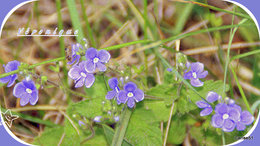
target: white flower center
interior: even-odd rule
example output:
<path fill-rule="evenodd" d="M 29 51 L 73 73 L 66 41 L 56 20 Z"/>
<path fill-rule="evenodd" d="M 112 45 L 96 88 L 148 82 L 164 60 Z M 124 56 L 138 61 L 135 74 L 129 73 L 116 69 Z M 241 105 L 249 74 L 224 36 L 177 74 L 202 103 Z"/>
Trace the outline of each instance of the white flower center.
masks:
<path fill-rule="evenodd" d="M 223 117 L 223 119 L 225 119 L 229 118 L 229 115 L 228 114 L 224 114 Z"/>
<path fill-rule="evenodd" d="M 192 74 L 193 78 L 197 78 L 197 76 L 196 72 L 193 72 Z"/>
<path fill-rule="evenodd" d="M 32 90 L 28 88 L 26 88 L 26 92 L 30 94 L 32 93 Z"/>
<path fill-rule="evenodd" d="M 93 59 L 93 62 L 96 63 L 99 61 L 99 57 L 98 59 L 97 57 Z"/>
<path fill-rule="evenodd" d="M 115 87 L 116 92 L 118 93 L 119 91 L 118 87 Z"/>
<path fill-rule="evenodd" d="M 81 72 L 80 75 L 84 77 L 86 77 L 86 74 L 83 72 Z"/>
<path fill-rule="evenodd" d="M 129 97 L 133 97 L 133 93 L 131 92 L 130 92 L 126 95 Z"/>

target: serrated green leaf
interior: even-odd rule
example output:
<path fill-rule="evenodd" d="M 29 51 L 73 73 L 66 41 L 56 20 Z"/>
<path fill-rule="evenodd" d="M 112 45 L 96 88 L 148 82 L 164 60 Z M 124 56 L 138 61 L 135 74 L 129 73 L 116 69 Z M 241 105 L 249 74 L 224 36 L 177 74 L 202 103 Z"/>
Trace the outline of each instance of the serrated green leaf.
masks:
<path fill-rule="evenodd" d="M 67 145 L 79 146 L 80 144 L 80 134 L 79 136 L 77 132 L 70 122 L 66 119 L 65 122 L 64 133 L 65 131 L 65 136 L 62 144 Z"/>
<path fill-rule="evenodd" d="M 138 146 L 148 146 L 146 145 L 153 146 L 157 146 L 162 145 L 162 136 L 161 131 L 159 127 L 159 125 L 155 124 L 150 125 L 140 121 L 136 121 L 136 122 L 140 122 L 139 124 L 135 124 L 130 122 L 130 123 L 127 129 L 126 135 L 125 135 L 126 137 L 133 145 Z"/>
<path fill-rule="evenodd" d="M 96 128 L 95 131 L 95 133 L 94 137 L 88 140 L 81 145 L 85 146 L 105 146 L 109 144 L 107 142 L 102 128 Z"/>
<path fill-rule="evenodd" d="M 166 122 L 168 120 L 170 111 L 170 106 L 166 106 L 165 102 L 163 101 L 144 101 L 144 105 L 145 109 L 147 109 L 152 110 L 152 111 L 156 117 L 155 116 L 156 120 L 156 121 L 160 122 L 162 121 Z"/>
<path fill-rule="evenodd" d="M 107 83 L 107 77 L 105 77 L 105 81 L 104 82 L 104 77 L 101 75 L 96 75 L 95 77 L 95 81 L 91 88 L 84 88 L 85 91 L 88 96 L 92 98 L 100 98 L 105 99 L 105 97 L 107 93 L 107 88 L 105 83 Z"/>
<path fill-rule="evenodd" d="M 45 129 L 45 130 L 39 137 L 35 138 L 34 143 L 37 144 L 44 146 L 58 145 L 59 142 L 64 132 L 64 127 L 58 126 L 54 128 Z"/>
<path fill-rule="evenodd" d="M 155 116 L 151 110 L 146 110 L 142 108 L 137 108 L 133 113 L 129 122 L 127 130 L 125 136 L 127 140 L 129 140 L 130 143 L 137 146 L 152 145 L 162 145 L 162 134 L 158 124 L 153 123 L 155 120 Z"/>
<path fill-rule="evenodd" d="M 115 132 L 114 131 L 112 128 L 106 125 L 102 125 L 104 132 L 105 135 L 107 140 L 108 144 L 111 145 L 113 138 Z M 132 146 L 132 144 L 131 144 L 127 141 L 124 139 L 122 143 L 122 146 Z"/>
<path fill-rule="evenodd" d="M 98 98 L 95 98 L 91 100 L 80 101 L 80 102 L 69 105 L 68 110 L 67 108 L 67 113 L 72 117 L 73 113 L 74 114 L 82 116 L 89 118 L 94 118 L 95 116 L 99 116 L 103 114 L 102 107 L 103 109 L 102 99 Z"/>
<path fill-rule="evenodd" d="M 177 97 L 177 86 L 174 86 L 170 84 L 161 84 L 163 85 L 158 85 L 154 87 L 150 88 L 151 89 L 147 91 L 146 94 L 152 96 L 163 99 L 167 105 L 169 105 L 176 99 L 177 99 L 178 95 Z"/>
<path fill-rule="evenodd" d="M 174 116 L 171 122 L 170 128 L 169 130 L 167 142 L 173 144 L 179 144 L 183 143 L 184 140 L 186 136 L 186 126 L 184 120 L 180 119 L 178 118 L 180 117 Z"/>
<path fill-rule="evenodd" d="M 183 114 L 188 113 L 188 112 L 197 108 L 195 104 L 188 100 L 186 97 L 182 96 L 183 97 L 179 98 L 177 102 L 175 102 L 175 106 L 177 107 L 175 107 L 179 113 Z"/>
<path fill-rule="evenodd" d="M 203 86 L 198 88 L 197 89 L 198 93 L 203 97 L 206 99 L 206 97 L 209 91 L 213 91 L 217 93 L 223 97 L 226 95 L 222 95 L 224 83 L 223 82 L 219 80 L 219 81 L 208 80 L 206 81 L 205 81 Z M 195 103 L 196 102 L 200 100 L 202 100 L 198 95 L 191 90 L 188 89 L 187 92 L 187 96 L 191 101 Z M 226 87 L 226 93 L 229 89 L 229 87 L 227 84 Z"/>

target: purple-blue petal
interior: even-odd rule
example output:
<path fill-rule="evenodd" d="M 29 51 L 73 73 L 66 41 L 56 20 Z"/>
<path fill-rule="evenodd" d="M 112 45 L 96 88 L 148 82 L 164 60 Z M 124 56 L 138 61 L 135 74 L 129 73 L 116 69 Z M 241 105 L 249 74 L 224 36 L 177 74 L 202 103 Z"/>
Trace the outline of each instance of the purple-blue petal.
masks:
<path fill-rule="evenodd" d="M 37 102 L 39 97 L 38 96 L 38 91 L 36 90 L 31 93 L 30 102 L 31 105 L 35 105 Z"/>
<path fill-rule="evenodd" d="M 243 123 L 239 122 L 238 123 L 237 121 L 236 126 L 237 131 L 243 131 L 247 128 L 246 127 Z"/>
<path fill-rule="evenodd" d="M 204 83 L 199 80 L 197 77 L 197 79 L 193 79 L 193 77 L 190 81 L 191 85 L 195 87 L 199 87 L 203 86 Z"/>
<path fill-rule="evenodd" d="M 128 98 L 127 105 L 129 108 L 133 108 L 135 106 L 135 102 L 134 98 Z"/>
<path fill-rule="evenodd" d="M 80 74 L 81 72 L 81 68 L 77 67 L 79 66 L 75 66 L 71 68 L 68 73 L 68 76 L 74 80 L 78 80 L 81 76 Z"/>
<path fill-rule="evenodd" d="M 116 98 L 117 92 L 114 90 L 110 91 L 108 91 L 106 97 L 106 99 L 110 100 L 114 98 L 115 96 Z"/>
<path fill-rule="evenodd" d="M 31 90 L 35 90 L 36 88 L 36 87 L 33 81 L 32 80 L 26 81 L 28 80 L 24 80 L 22 81 L 25 87 L 31 89 Z"/>
<path fill-rule="evenodd" d="M 114 90 L 116 86 L 117 88 L 118 86 L 118 79 L 115 77 L 114 77 L 110 79 L 109 78 L 108 83 L 110 88 Z"/>
<path fill-rule="evenodd" d="M 228 112 L 229 118 L 230 119 L 236 122 L 240 119 L 240 113 L 237 109 L 233 108 L 229 108 Z"/>
<path fill-rule="evenodd" d="M 105 63 L 107 63 L 109 61 L 110 57 L 111 57 L 109 52 L 105 50 L 100 50 L 100 52 L 99 50 L 97 55 L 98 57 L 100 62 Z"/>
<path fill-rule="evenodd" d="M 204 109 L 200 112 L 200 116 L 206 116 L 212 113 L 213 109 L 210 107 L 208 107 Z"/>
<path fill-rule="evenodd" d="M 7 86 L 7 87 L 11 87 L 15 82 L 15 81 L 18 77 L 18 75 L 16 74 L 13 75 L 12 74 L 9 82 Z"/>
<path fill-rule="evenodd" d="M 184 74 L 184 79 L 192 79 L 192 71 L 190 71 Z"/>
<path fill-rule="evenodd" d="M 139 102 L 143 100 L 144 98 L 144 92 L 140 89 L 138 89 L 134 91 L 134 98 L 136 102 Z"/>
<path fill-rule="evenodd" d="M 215 92 L 211 91 L 209 92 L 208 93 L 206 99 L 208 102 L 212 103 L 218 100 L 219 99 L 219 95 Z"/>
<path fill-rule="evenodd" d="M 87 60 L 91 60 L 95 58 L 97 55 L 97 49 L 90 47 L 92 48 L 88 48 L 86 52 L 85 56 Z"/>
<path fill-rule="evenodd" d="M 121 103 L 126 103 L 127 99 L 127 92 L 123 90 L 120 90 L 118 94 L 118 99 L 120 102 Z"/>
<path fill-rule="evenodd" d="M 236 123 L 235 122 L 229 119 L 226 119 L 226 121 L 225 119 L 222 127 L 222 130 L 225 132 L 232 132 L 234 129 L 236 125 Z"/>
<path fill-rule="evenodd" d="M 208 71 L 203 71 L 205 72 L 197 73 L 197 77 L 200 78 L 204 78 L 208 75 Z"/>
<path fill-rule="evenodd" d="M 216 112 L 222 115 L 227 113 L 228 111 L 228 106 L 224 103 L 220 103 L 216 105 L 215 110 Z"/>
<path fill-rule="evenodd" d="M 95 76 L 92 74 L 87 74 L 85 80 L 85 84 L 86 88 L 90 88 L 93 84 L 95 81 Z"/>
<path fill-rule="evenodd" d="M 192 71 L 197 73 L 197 74 L 202 72 L 204 69 L 204 64 L 200 63 L 201 62 L 197 62 L 195 63 L 191 63 L 191 69 Z"/>
<path fill-rule="evenodd" d="M 136 90 L 137 87 L 135 83 L 131 82 L 129 82 L 124 85 L 124 90 L 128 92 L 132 92 Z"/>
<path fill-rule="evenodd" d="M 6 83 L 11 79 L 11 75 L 9 76 L 5 76 L 7 77 L 0 78 L 0 82 L 5 83 Z"/>
<path fill-rule="evenodd" d="M 96 68 L 97 67 L 99 71 L 103 72 L 106 71 L 107 67 L 102 63 L 101 62 L 97 62 L 96 64 Z"/>
<path fill-rule="evenodd" d="M 78 122 L 79 126 L 83 126 L 81 125 L 85 126 L 85 123 L 80 120 Z"/>
<path fill-rule="evenodd" d="M 21 95 L 26 92 L 26 88 L 23 83 L 24 82 L 20 82 L 16 84 L 13 90 L 13 94 L 15 97 L 20 98 Z"/>
<path fill-rule="evenodd" d="M 20 62 L 15 60 L 13 61 L 8 62 L 6 66 L 5 67 L 5 72 L 10 72 L 18 69 L 19 65 L 20 67 Z"/>
<path fill-rule="evenodd" d="M 218 114 L 216 114 L 212 116 L 212 118 L 211 123 L 213 127 L 217 128 L 221 128 L 224 122 L 223 117 L 222 119 L 222 115 Z"/>
<path fill-rule="evenodd" d="M 85 68 L 88 73 L 92 73 L 95 72 L 96 68 L 96 64 L 91 60 L 90 60 L 86 62 L 85 67 Z"/>
<path fill-rule="evenodd" d="M 252 124 L 253 120 L 254 122 L 254 117 L 252 116 L 250 112 L 246 111 L 243 111 L 241 114 L 240 119 L 241 117 L 240 122 L 246 125 L 248 125 Z"/>
<path fill-rule="evenodd" d="M 234 105 L 229 105 L 230 108 L 234 108 L 238 110 L 240 112 L 242 112 L 242 110 L 240 106 L 236 104 L 232 104 Z"/>
<path fill-rule="evenodd" d="M 75 88 L 78 88 L 83 86 L 85 82 L 85 78 L 83 77 L 82 76 L 79 80 L 75 81 Z"/>
<path fill-rule="evenodd" d="M 25 93 L 24 93 L 20 95 L 20 105 L 23 106 L 24 106 L 29 103 L 29 100 L 31 96 L 29 94 Z"/>
<path fill-rule="evenodd" d="M 204 101 L 197 101 L 196 104 L 199 108 L 205 108 L 211 106 L 209 104 Z"/>

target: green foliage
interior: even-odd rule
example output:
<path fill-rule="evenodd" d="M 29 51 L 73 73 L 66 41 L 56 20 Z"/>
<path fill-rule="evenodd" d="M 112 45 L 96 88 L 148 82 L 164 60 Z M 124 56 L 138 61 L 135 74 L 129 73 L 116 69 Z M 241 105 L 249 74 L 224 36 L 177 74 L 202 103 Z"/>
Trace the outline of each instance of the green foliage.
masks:
<path fill-rule="evenodd" d="M 153 96 L 157 98 L 163 99 L 164 100 L 166 105 L 170 105 L 176 98 L 177 100 L 177 87 L 173 85 L 169 84 L 163 84 L 161 85 L 156 85 L 156 86 L 149 89 L 146 93 L 148 95 Z"/>
<path fill-rule="evenodd" d="M 104 132 L 105 135 L 107 140 L 108 144 L 111 145 L 113 138 L 115 132 L 114 131 L 112 128 L 104 124 L 105 125 L 102 125 Z M 125 138 L 122 143 L 122 146 L 130 146 L 133 144 L 130 144 Z"/>
<path fill-rule="evenodd" d="M 73 114 L 83 116 L 88 118 L 92 118 L 92 120 L 95 116 L 102 115 L 103 113 L 102 109 L 103 107 L 102 101 L 100 98 L 96 98 L 91 100 L 86 100 L 76 103 L 72 104 L 68 107 L 67 112 L 71 117 Z"/>
<path fill-rule="evenodd" d="M 127 130 L 125 136 L 126 139 L 132 144 L 137 146 L 150 145 L 162 145 L 162 136 L 161 131 L 157 122 L 155 115 L 151 110 L 147 110 L 142 106 L 138 106 L 134 111 L 128 124 Z"/>
<path fill-rule="evenodd" d="M 171 127 L 170 125 L 169 133 L 167 141 L 168 142 L 172 144 L 180 144 L 184 141 L 186 134 L 186 124 L 184 120 L 182 119 L 179 118 L 181 117 L 174 116 L 171 122 Z"/>
<path fill-rule="evenodd" d="M 40 145 L 45 146 L 58 145 L 59 142 L 64 132 L 64 128 L 60 126 L 58 126 L 53 128 L 47 129 L 44 130 L 44 131 L 39 137 L 35 138 L 35 139 L 34 143 Z"/>
<path fill-rule="evenodd" d="M 196 88 L 199 94 L 204 98 L 206 98 L 207 95 L 209 91 L 213 91 L 217 93 L 223 97 L 224 99 L 225 95 L 222 95 L 223 93 L 224 88 L 223 90 L 224 83 L 223 82 L 219 80 L 219 81 L 208 80 L 206 81 L 205 81 L 203 86 L 202 87 Z M 187 91 L 187 96 L 191 101 L 195 103 L 196 102 L 200 100 L 202 100 L 199 95 L 198 95 L 191 90 L 189 88 Z M 229 87 L 227 84 L 225 90 L 226 93 L 229 89 Z"/>
<path fill-rule="evenodd" d="M 163 101 L 144 101 L 144 105 L 145 109 L 147 109 L 151 110 L 154 114 L 156 119 L 155 120 L 159 122 L 164 121 L 162 122 L 166 122 L 168 120 L 170 111 L 170 106 L 165 105 L 165 102 Z"/>
<path fill-rule="evenodd" d="M 107 83 L 107 78 L 106 76 L 104 81 L 104 77 L 101 75 L 96 75 L 95 77 L 95 81 L 91 88 L 84 88 L 85 91 L 87 95 L 91 97 L 92 98 L 98 98 L 105 99 L 105 97 L 107 93 L 107 87 L 105 83 Z"/>
<path fill-rule="evenodd" d="M 106 138 L 104 134 L 103 129 L 98 127 L 98 128 L 95 129 L 95 133 L 94 137 L 88 140 L 81 145 L 85 146 L 103 146 L 108 145 L 107 140 L 106 142 Z"/>

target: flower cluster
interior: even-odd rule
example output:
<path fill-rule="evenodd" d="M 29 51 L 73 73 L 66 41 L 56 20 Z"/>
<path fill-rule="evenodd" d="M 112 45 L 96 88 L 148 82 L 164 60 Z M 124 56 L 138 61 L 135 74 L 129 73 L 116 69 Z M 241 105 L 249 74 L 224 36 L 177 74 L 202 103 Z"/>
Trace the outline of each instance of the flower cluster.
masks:
<path fill-rule="evenodd" d="M 74 80 L 75 86 L 75 88 L 78 88 L 83 86 L 84 84 L 86 88 L 90 88 L 93 84 L 95 82 L 95 78 L 94 73 L 96 70 L 97 69 L 102 72 L 106 71 L 106 68 L 105 63 L 107 63 L 110 59 L 110 55 L 108 51 L 104 50 L 97 51 L 97 49 L 93 48 L 88 48 L 85 53 L 86 61 L 82 61 L 79 63 L 78 64 L 80 57 L 78 54 L 79 48 L 81 48 L 83 47 L 79 44 L 72 46 L 72 56 L 73 60 L 70 62 L 67 63 L 72 64 L 76 61 L 76 62 L 69 71 L 68 74 L 69 77 Z"/>
<path fill-rule="evenodd" d="M 221 128 L 224 132 L 230 132 L 234 130 L 235 128 L 239 131 L 241 131 L 245 130 L 246 126 L 247 125 L 251 125 L 254 120 L 254 118 L 249 111 L 242 111 L 241 107 L 239 105 L 235 104 L 234 100 L 227 98 L 226 99 L 224 103 L 218 103 L 215 107 L 215 113 L 212 117 L 211 123 L 213 127 L 217 128 Z M 204 101 L 199 101 L 196 103 L 199 108 L 203 108 L 203 109 L 200 114 L 202 116 L 210 115 L 213 110 L 213 108 L 209 104 Z M 207 96 L 207 102 L 212 103 L 222 98 L 221 96 L 214 92 L 210 91 Z"/>
<path fill-rule="evenodd" d="M 108 82 L 109 86 L 112 90 L 107 92 L 106 99 L 110 100 L 114 98 L 115 99 L 116 99 L 118 104 L 124 103 L 123 104 L 127 103 L 127 105 L 129 108 L 133 108 L 134 107 L 136 102 L 139 102 L 143 100 L 144 98 L 144 92 L 140 89 L 137 88 L 136 84 L 132 82 L 128 82 L 124 85 L 123 90 L 120 90 L 119 86 L 119 82 L 118 82 L 117 78 L 110 78 Z"/>
<path fill-rule="evenodd" d="M 37 103 L 38 99 L 38 91 L 35 85 L 34 81 L 33 81 L 29 79 L 24 79 L 23 81 L 16 84 L 13 90 L 13 94 L 16 98 L 20 98 L 20 105 L 23 106 L 24 106 L 30 102 L 31 105 L 35 105 Z M 7 63 L 7 65 L 3 65 L 4 68 L 6 73 L 17 70 L 20 65 L 20 62 L 15 60 Z M 0 82 L 4 83 L 8 83 L 7 87 L 11 87 L 15 82 L 18 78 L 18 74 L 14 74 L 0 79 Z"/>

